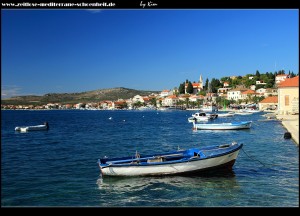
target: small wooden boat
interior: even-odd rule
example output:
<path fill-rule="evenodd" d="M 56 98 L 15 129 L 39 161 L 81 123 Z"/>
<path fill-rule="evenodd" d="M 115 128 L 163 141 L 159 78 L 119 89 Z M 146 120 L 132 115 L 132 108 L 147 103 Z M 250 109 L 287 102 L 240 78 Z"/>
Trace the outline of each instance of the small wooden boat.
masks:
<path fill-rule="evenodd" d="M 142 156 L 136 152 L 134 157 L 106 158 L 98 159 L 98 163 L 102 176 L 137 176 L 172 175 L 182 175 L 193 174 L 209 170 L 213 170 L 226 167 L 227 168 L 232 168 L 237 158 L 239 152 L 243 145 L 234 142 L 230 144 L 216 145 L 198 148 L 192 148 L 185 150 L 180 150 L 172 152 L 156 154 L 150 154 Z"/>
<path fill-rule="evenodd" d="M 49 125 L 48 122 L 46 122 L 42 125 L 29 126 L 15 127 L 15 131 L 25 132 L 32 131 L 48 130 L 49 129 Z"/>
<path fill-rule="evenodd" d="M 249 129 L 251 126 L 252 121 L 241 121 L 243 122 L 238 122 L 224 123 L 206 124 L 202 123 L 196 124 L 198 123 L 193 122 L 193 129 L 206 130 L 234 130 L 245 129 Z"/>

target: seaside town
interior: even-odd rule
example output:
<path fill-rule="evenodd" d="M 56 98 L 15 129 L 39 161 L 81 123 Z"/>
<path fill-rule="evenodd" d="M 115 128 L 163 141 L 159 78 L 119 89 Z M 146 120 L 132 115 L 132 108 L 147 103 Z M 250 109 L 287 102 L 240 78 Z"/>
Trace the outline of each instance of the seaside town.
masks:
<path fill-rule="evenodd" d="M 249 74 L 243 77 L 239 76 L 223 77 L 220 81 L 213 78 L 211 82 L 207 79 L 204 85 L 202 75 L 200 75 L 198 82 L 191 82 L 187 80 L 178 87 L 171 90 L 163 90 L 158 94 L 153 93 L 147 96 L 136 95 L 132 98 L 126 99 L 119 99 L 115 101 L 105 100 L 97 102 L 68 104 L 56 103 L 50 103 L 43 105 L 1 105 L 1 110 L 45 110 L 60 109 L 64 110 L 68 109 L 87 110 L 167 110 L 171 109 L 194 110 L 227 111 L 254 110 L 267 112 L 268 118 L 276 118 L 281 121 L 284 127 L 288 130 L 296 144 L 299 145 L 299 75 L 293 73 L 285 74 L 283 70 L 273 74 L 271 73 L 261 74 L 257 71 L 255 75 Z M 274 80 L 268 79 L 274 75 Z"/>
<path fill-rule="evenodd" d="M 261 74 L 257 71 L 255 75 L 250 74 L 243 77 L 239 76 L 224 77 L 220 81 L 214 78 L 210 83 L 208 79 L 204 82 L 201 74 L 198 82 L 191 82 L 187 80 L 178 87 L 171 90 L 163 90 L 158 94 L 153 93 L 147 96 L 136 95 L 132 98 L 126 99 L 121 98 L 115 101 L 103 100 L 105 101 L 97 101 L 86 103 L 67 104 L 57 103 L 50 103 L 42 105 L 7 105 L 1 104 L 1 109 L 33 109 L 37 110 L 44 109 L 79 109 L 98 110 L 135 109 L 139 110 L 152 109 L 157 109 L 161 110 L 170 109 L 198 109 L 213 106 L 218 110 L 243 109 L 247 107 L 251 109 L 276 111 L 279 114 L 299 114 L 299 76 L 288 74 L 280 71 L 276 76 L 271 73 Z M 270 74 L 276 78 L 270 82 L 264 80 L 270 80 Z"/>

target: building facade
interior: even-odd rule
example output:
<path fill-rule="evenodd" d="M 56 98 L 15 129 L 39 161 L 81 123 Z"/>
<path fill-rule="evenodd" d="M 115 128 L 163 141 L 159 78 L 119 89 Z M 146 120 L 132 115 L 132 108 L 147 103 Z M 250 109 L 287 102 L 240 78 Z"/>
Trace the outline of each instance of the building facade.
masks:
<path fill-rule="evenodd" d="M 288 114 L 299 113 L 299 76 L 297 76 L 293 78 L 288 78 L 285 80 L 279 83 L 278 88 L 278 114 Z"/>

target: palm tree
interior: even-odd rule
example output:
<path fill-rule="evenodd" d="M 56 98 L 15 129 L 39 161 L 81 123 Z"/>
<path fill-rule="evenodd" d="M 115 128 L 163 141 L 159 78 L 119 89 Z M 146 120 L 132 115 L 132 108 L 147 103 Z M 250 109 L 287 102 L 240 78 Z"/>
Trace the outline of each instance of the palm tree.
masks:
<path fill-rule="evenodd" d="M 185 103 L 186 101 L 186 108 L 190 107 L 189 106 L 189 98 L 187 96 Z"/>

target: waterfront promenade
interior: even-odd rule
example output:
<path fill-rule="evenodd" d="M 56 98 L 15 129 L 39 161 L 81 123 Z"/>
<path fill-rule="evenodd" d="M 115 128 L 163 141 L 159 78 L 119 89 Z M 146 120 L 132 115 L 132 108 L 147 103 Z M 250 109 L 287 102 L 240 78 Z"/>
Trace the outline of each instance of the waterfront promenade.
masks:
<path fill-rule="evenodd" d="M 292 138 L 299 147 L 299 115 L 276 115 L 276 118 L 280 120 L 281 120 L 282 125 L 287 129 L 287 131 L 291 133 L 292 137 Z"/>
<path fill-rule="evenodd" d="M 275 111 L 271 112 L 267 112 L 269 113 L 273 113 L 279 121 L 280 119 L 282 124 L 287 130 L 287 131 L 291 133 L 292 137 L 292 138 L 295 142 L 298 147 L 299 145 L 299 115 L 290 115 L 292 114 L 286 115 L 288 114 L 284 115 L 275 114 L 278 112 Z M 224 111 L 237 111 L 233 109 L 227 109 L 225 110 L 221 110 Z"/>

